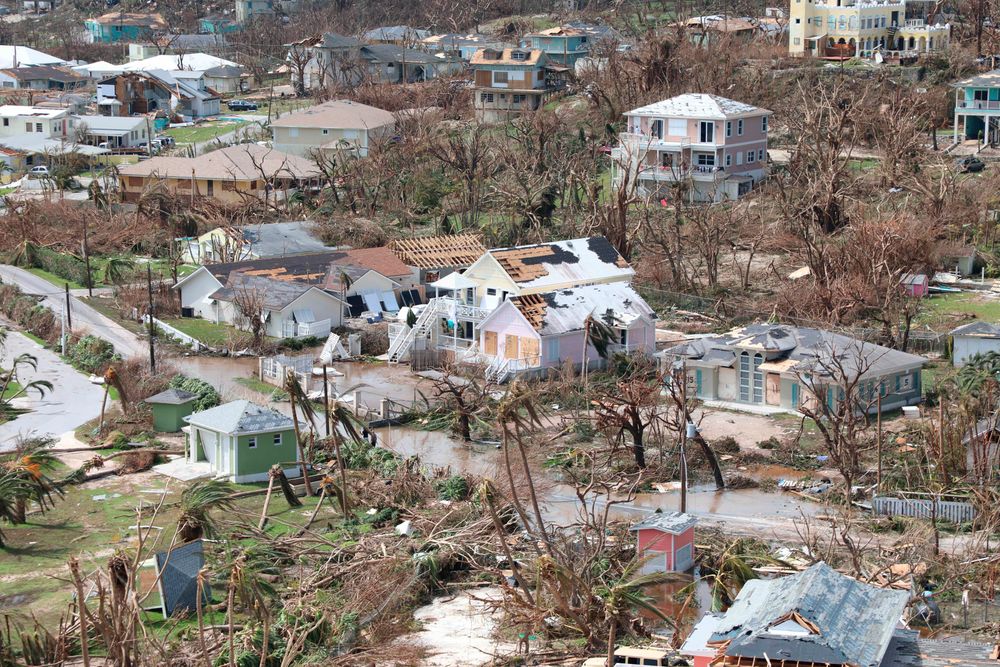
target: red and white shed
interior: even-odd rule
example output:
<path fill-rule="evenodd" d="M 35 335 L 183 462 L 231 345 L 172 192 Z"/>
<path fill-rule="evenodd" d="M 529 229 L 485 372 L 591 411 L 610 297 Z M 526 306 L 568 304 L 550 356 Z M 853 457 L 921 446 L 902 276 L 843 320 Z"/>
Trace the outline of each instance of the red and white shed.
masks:
<path fill-rule="evenodd" d="M 647 558 L 642 567 L 642 573 L 687 571 L 694 566 L 693 551 L 694 530 L 697 520 L 688 514 L 676 512 L 656 513 L 633 525 L 630 530 L 638 533 L 637 554 L 642 558 Z"/>

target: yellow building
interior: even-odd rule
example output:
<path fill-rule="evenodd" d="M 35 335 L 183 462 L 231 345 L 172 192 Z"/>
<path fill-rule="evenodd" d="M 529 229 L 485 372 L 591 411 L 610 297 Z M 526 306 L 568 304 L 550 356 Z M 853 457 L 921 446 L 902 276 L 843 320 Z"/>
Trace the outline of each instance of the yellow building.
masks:
<path fill-rule="evenodd" d="M 884 58 L 917 57 L 928 52 L 944 50 L 949 46 L 950 24 L 938 22 L 933 10 L 934 2 L 930 0 L 884 0 L 880 1 L 838 0 L 828 2 L 809 0 L 791 0 L 789 23 L 789 53 L 793 55 L 837 58 L 852 57 L 875 58 L 878 53 Z"/>

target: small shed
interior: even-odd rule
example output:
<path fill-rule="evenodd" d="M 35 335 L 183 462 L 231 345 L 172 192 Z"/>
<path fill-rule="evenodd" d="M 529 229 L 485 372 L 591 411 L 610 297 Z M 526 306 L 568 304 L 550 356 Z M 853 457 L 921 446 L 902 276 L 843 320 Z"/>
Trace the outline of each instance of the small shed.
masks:
<path fill-rule="evenodd" d="M 637 548 L 637 556 L 646 559 L 642 566 L 642 573 L 687 571 L 694 566 L 693 552 L 694 530 L 697 520 L 688 514 L 676 512 L 656 513 L 631 526 L 630 530 L 638 533 Z"/>
<path fill-rule="evenodd" d="M 929 279 L 927 275 L 922 273 L 914 274 L 905 274 L 900 281 L 905 293 L 909 296 L 920 298 L 925 297 L 929 291 Z"/>
<path fill-rule="evenodd" d="M 192 392 L 171 388 L 145 399 L 145 403 L 151 406 L 154 430 L 168 433 L 179 432 L 185 424 L 184 418 L 192 414 L 198 396 Z"/>
<path fill-rule="evenodd" d="M 178 611 L 195 612 L 197 608 L 198 592 L 198 574 L 205 564 L 202 540 L 195 540 L 166 551 L 157 553 L 145 562 L 139 572 L 138 584 L 143 592 L 149 590 L 155 580 L 155 586 L 145 606 L 146 610 L 159 612 L 166 618 Z M 207 604 L 212 596 L 206 583 L 201 587 L 202 605 Z"/>
<path fill-rule="evenodd" d="M 952 360 L 954 366 L 959 367 L 965 365 L 972 357 L 993 352 L 1000 352 L 1000 325 L 982 320 L 978 320 L 958 327 L 949 332 L 952 338 Z"/>

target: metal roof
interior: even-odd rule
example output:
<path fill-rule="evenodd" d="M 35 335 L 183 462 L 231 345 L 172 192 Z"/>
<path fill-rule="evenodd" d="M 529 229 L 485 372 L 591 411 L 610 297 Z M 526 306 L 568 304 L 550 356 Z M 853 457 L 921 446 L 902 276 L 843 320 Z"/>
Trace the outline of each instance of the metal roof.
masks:
<path fill-rule="evenodd" d="M 641 521 L 634 524 L 630 527 L 630 531 L 636 531 L 644 529 L 653 529 L 673 534 L 678 535 L 693 527 L 697 524 L 697 519 L 694 517 L 685 513 L 670 511 L 672 512 L 654 513 Z"/>
<path fill-rule="evenodd" d="M 958 327 L 949 332 L 951 336 L 971 336 L 989 338 L 1000 338 L 1000 324 L 978 320 Z"/>
<path fill-rule="evenodd" d="M 405 25 L 394 25 L 375 28 L 363 34 L 363 39 L 371 41 L 419 41 L 431 36 L 431 32 L 427 30 L 415 28 Z"/>
<path fill-rule="evenodd" d="M 360 50 L 360 58 L 373 62 L 394 63 L 425 64 L 433 64 L 441 61 L 435 56 L 424 51 L 401 47 L 393 44 L 373 44 L 362 46 Z"/>
<path fill-rule="evenodd" d="M 821 561 L 802 572 L 772 580 L 752 580 L 746 583 L 712 635 L 711 643 L 730 642 L 724 651 L 726 656 L 763 658 L 765 654 L 773 660 L 879 667 L 909 600 L 909 592 L 876 588 L 840 574 Z M 813 628 L 802 626 L 803 633 L 791 633 L 774 628 L 789 621 L 799 624 L 797 618 Z"/>
<path fill-rule="evenodd" d="M 720 362 L 728 355 L 734 359 L 743 351 L 763 354 L 769 362 L 787 358 L 799 362 L 788 367 L 787 372 L 807 372 L 822 376 L 841 370 L 846 374 L 856 374 L 860 372 L 862 376 L 875 376 L 890 372 L 921 367 L 927 360 L 923 357 L 903 352 L 843 335 L 819 329 L 777 324 L 753 324 L 716 336 L 708 336 L 686 342 L 665 351 L 666 355 L 694 360 Z"/>
<path fill-rule="evenodd" d="M 371 129 L 395 124 L 395 115 L 391 112 L 350 100 L 333 100 L 285 115 L 271 123 L 271 127 L 345 129 Z"/>
<path fill-rule="evenodd" d="M 362 46 L 362 42 L 355 38 L 331 32 L 327 32 L 322 35 L 321 40 L 316 44 L 320 48 L 332 49 L 349 48 L 354 48 Z"/>
<path fill-rule="evenodd" d="M 1000 69 L 996 69 L 989 72 L 973 76 L 951 84 L 951 86 L 956 88 L 971 87 L 1000 87 Z"/>
<path fill-rule="evenodd" d="M 773 112 L 749 104 L 714 95 L 689 93 L 666 99 L 626 112 L 626 116 L 656 116 L 698 119 L 717 119 L 721 120 L 755 114 L 769 114 Z"/>
<path fill-rule="evenodd" d="M 285 430 L 295 428 L 292 419 L 272 409 L 260 406 L 247 400 L 238 400 L 184 417 L 184 421 L 191 425 L 226 434 L 235 435 Z"/>

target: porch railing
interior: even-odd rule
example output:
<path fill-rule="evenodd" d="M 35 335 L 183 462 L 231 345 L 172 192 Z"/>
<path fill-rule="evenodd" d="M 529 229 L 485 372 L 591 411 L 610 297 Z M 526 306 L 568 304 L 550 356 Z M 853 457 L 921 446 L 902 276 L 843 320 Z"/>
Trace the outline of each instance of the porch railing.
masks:
<path fill-rule="evenodd" d="M 319 336 L 329 334 L 332 328 L 331 319 L 325 319 L 313 322 L 300 323 L 285 321 L 282 327 L 282 335 L 286 338 L 295 338 L 311 336 Z"/>
<path fill-rule="evenodd" d="M 975 100 L 971 101 L 965 100 L 959 100 L 958 107 L 962 109 L 989 110 L 1000 110 L 1000 101 L 993 101 Z"/>

